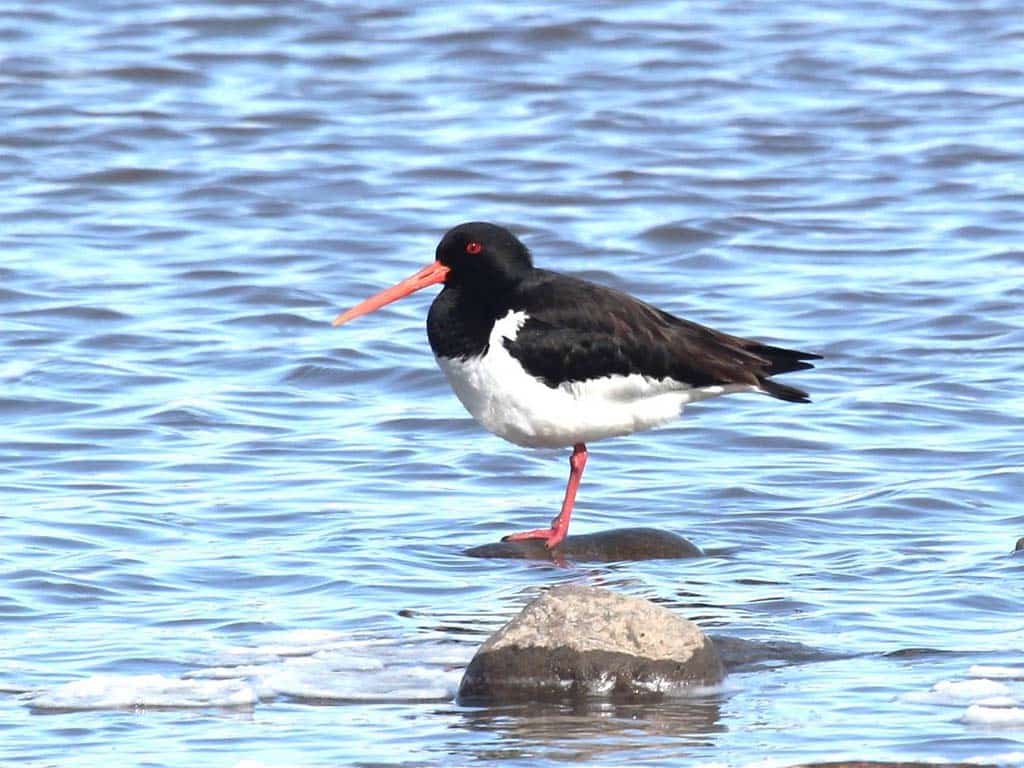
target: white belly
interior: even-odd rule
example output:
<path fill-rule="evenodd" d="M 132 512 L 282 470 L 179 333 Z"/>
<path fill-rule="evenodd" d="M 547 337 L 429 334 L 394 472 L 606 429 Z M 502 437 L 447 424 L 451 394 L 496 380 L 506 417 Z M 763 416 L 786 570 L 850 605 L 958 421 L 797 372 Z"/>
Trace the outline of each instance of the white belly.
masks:
<path fill-rule="evenodd" d="M 528 447 L 561 447 L 624 435 L 662 425 L 678 417 L 685 404 L 731 392 L 755 390 L 748 385 L 734 385 L 694 388 L 671 379 L 655 379 L 637 374 L 608 376 L 593 380 L 565 383 L 555 388 L 528 374 L 504 346 L 504 339 L 514 339 L 528 316 L 522 312 L 510 312 L 494 325 L 485 355 L 464 360 L 437 358 L 438 363 L 459 399 L 478 423 L 504 439 Z"/>

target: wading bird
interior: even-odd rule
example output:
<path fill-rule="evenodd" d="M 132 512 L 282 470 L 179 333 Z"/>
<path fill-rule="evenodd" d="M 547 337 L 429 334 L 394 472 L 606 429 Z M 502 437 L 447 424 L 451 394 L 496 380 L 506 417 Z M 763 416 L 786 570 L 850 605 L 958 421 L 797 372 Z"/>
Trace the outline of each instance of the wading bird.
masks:
<path fill-rule="evenodd" d="M 339 315 L 334 321 L 335 327 L 433 284 L 444 283 L 444 288 L 432 303 L 427 320 L 428 340 L 438 363 L 460 401 L 479 424 L 500 437 L 525 447 L 572 447 L 569 477 L 562 508 L 549 527 L 510 535 L 504 540 L 543 539 L 549 549 L 557 546 L 567 534 L 577 491 L 587 459 L 586 443 L 656 427 L 677 418 L 686 404 L 729 393 L 758 392 L 788 402 L 808 402 L 808 393 L 770 379 L 775 375 L 814 367 L 808 361 L 821 357 L 733 336 L 672 315 L 627 294 L 585 280 L 534 267 L 530 252 L 510 230 L 488 223 L 474 222 L 458 225 L 446 233 L 436 248 L 436 260 L 411 276 Z"/>

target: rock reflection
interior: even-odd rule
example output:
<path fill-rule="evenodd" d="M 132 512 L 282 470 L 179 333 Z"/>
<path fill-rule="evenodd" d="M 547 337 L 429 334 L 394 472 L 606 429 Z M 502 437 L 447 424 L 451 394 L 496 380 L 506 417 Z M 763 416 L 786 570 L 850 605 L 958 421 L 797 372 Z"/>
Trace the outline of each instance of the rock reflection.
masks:
<path fill-rule="evenodd" d="M 552 759 L 569 759 L 588 762 L 604 757 L 629 754 L 632 760 L 641 759 L 644 753 L 661 754 L 670 749 L 681 758 L 686 757 L 685 746 L 708 748 L 714 745 L 716 735 L 727 730 L 721 719 L 722 692 L 715 692 L 651 704 L 617 703 L 606 700 L 587 699 L 565 704 L 535 703 L 494 707 L 464 707 L 452 727 L 461 730 L 485 733 L 502 741 L 504 746 L 496 749 L 490 737 L 481 751 L 474 750 L 472 741 L 460 736 L 445 747 L 454 755 L 484 760 L 535 756 L 539 752 Z"/>

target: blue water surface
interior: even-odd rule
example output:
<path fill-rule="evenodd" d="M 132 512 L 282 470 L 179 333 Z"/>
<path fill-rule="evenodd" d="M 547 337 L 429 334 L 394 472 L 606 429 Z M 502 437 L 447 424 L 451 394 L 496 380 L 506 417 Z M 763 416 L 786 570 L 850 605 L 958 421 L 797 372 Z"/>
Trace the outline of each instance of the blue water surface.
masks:
<path fill-rule="evenodd" d="M 506 4 L 434 2 L 47 0 L 30 4 L 0 0 L 0 477 L 0 764 L 26 766 L 339 766 L 779 765 L 842 758 L 1024 763 L 1024 557 L 1010 554 L 1024 531 L 1024 249 L 1024 15 L 1016 0 Z M 462 410 L 431 359 L 423 328 L 429 296 L 420 294 L 338 330 L 328 322 L 340 310 L 426 264 L 445 229 L 473 218 L 506 223 L 524 238 L 540 264 L 625 289 L 670 311 L 725 330 L 825 355 L 818 369 L 785 379 L 812 392 L 810 406 L 744 394 L 699 404 L 670 428 L 592 445 L 573 532 L 640 524 L 679 532 L 710 553 L 699 560 L 557 564 L 465 558 L 462 550 L 549 520 L 561 498 L 567 454 L 519 449 L 483 432 Z M 481 708 L 457 705 L 453 692 L 475 646 L 544 589 L 572 581 L 660 600 L 715 634 L 822 651 L 815 663 L 785 659 L 736 669 L 722 689 L 663 705 Z"/>

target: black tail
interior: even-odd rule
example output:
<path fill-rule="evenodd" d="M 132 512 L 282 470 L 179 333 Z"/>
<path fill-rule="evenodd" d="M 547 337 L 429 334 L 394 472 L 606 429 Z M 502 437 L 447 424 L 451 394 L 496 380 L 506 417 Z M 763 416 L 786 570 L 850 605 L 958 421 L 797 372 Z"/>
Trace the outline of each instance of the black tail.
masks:
<path fill-rule="evenodd" d="M 755 342 L 745 347 L 746 351 L 750 352 L 768 361 L 769 366 L 765 374 L 769 376 L 814 368 L 813 364 L 805 361 L 822 359 L 821 355 L 782 348 Z"/>
<path fill-rule="evenodd" d="M 764 379 L 760 381 L 759 388 L 762 392 L 778 399 L 790 402 L 810 402 L 810 398 L 808 393 L 800 389 L 779 383 L 770 379 Z"/>
<path fill-rule="evenodd" d="M 811 402 L 808 393 L 798 388 L 778 383 L 768 378 L 773 375 L 814 368 L 813 364 L 806 361 L 823 359 L 821 355 L 782 348 L 764 344 L 756 343 L 748 347 L 747 350 L 766 360 L 769 365 L 763 377 L 759 377 L 759 387 L 764 393 L 781 400 L 792 402 Z"/>

